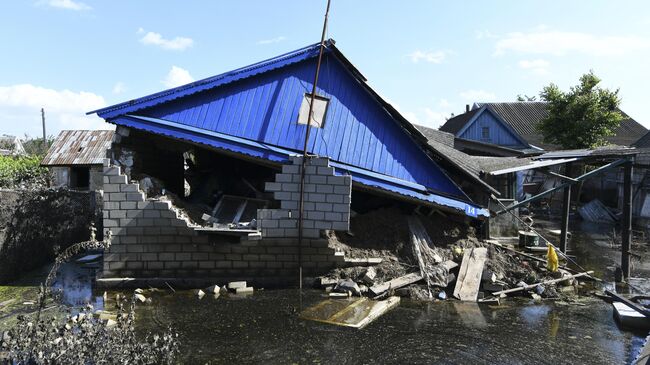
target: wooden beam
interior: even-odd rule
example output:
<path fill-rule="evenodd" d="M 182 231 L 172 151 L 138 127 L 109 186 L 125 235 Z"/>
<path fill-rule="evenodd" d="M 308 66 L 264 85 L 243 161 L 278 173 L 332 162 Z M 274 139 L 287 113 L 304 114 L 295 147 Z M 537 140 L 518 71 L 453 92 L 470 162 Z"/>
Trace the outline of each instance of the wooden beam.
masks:
<path fill-rule="evenodd" d="M 374 286 L 368 289 L 376 296 L 385 292 L 391 289 L 397 289 L 410 284 L 414 283 L 423 279 L 423 277 L 418 273 L 411 273 Z"/>
<path fill-rule="evenodd" d="M 510 289 L 500 291 L 492 293 L 493 296 L 498 296 L 502 294 L 507 294 L 521 291 L 525 290 L 529 290 L 541 285 L 545 285 L 560 282 L 565 280 L 593 274 L 593 271 L 585 272 L 564 277 L 556 279 L 549 280 L 522 287 L 518 287 Z"/>
<path fill-rule="evenodd" d="M 483 247 L 466 250 L 459 271 L 453 296 L 463 301 L 471 301 L 475 302 L 478 298 L 478 292 L 480 287 L 482 274 L 485 262 L 487 258 L 487 248 Z"/>
<path fill-rule="evenodd" d="M 573 183 L 579 182 L 575 179 L 558 173 L 551 171 L 547 168 L 544 169 L 539 169 L 538 171 L 547 175 L 559 178 L 561 180 Z M 570 166 L 570 164 L 566 164 L 566 166 Z"/>

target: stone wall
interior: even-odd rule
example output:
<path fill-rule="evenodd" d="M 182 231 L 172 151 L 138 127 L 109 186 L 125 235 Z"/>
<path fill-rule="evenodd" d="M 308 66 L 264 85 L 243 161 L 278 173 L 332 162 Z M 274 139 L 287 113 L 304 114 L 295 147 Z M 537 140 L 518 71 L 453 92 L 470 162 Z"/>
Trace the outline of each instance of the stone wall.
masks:
<path fill-rule="evenodd" d="M 320 237 L 320 230 L 342 230 L 347 231 L 349 227 L 351 192 L 351 176 L 338 176 L 334 174 L 334 168 L 330 167 L 328 158 L 311 158 L 306 162 L 305 173 L 305 189 L 303 229 L 304 237 L 315 238 Z M 275 182 L 266 182 L 266 191 L 273 192 L 274 198 L 280 202 L 282 208 L 258 210 L 258 226 L 261 230 L 263 237 L 297 237 L 299 211 L 301 167 L 302 157 L 293 157 L 292 163 L 282 167 L 282 173 L 276 174 Z"/>
<path fill-rule="evenodd" d="M 295 276 L 299 261 L 297 241 L 292 237 L 267 237 L 260 240 L 247 240 L 196 230 L 169 201 L 147 199 L 137 183 L 130 183 L 119 167 L 108 165 L 108 159 L 104 171 L 104 204 L 103 221 L 105 230 L 110 229 L 113 235 L 112 246 L 104 253 L 103 278 L 217 278 L 230 277 L 243 278 L 288 277 Z M 316 237 L 303 241 L 303 268 L 306 274 L 325 271 L 345 259 L 329 248 L 327 240 Z M 318 166 L 327 169 L 327 173 L 334 173 L 326 166 Z M 318 168 L 314 166 L 314 172 L 318 173 Z"/>
<path fill-rule="evenodd" d="M 88 240 L 90 236 L 90 227 L 92 222 L 101 231 L 101 201 L 98 193 L 71 191 L 64 189 L 44 189 L 42 190 L 0 190 L 0 283 L 8 282 L 53 260 L 56 248 L 63 249 L 74 243 Z"/>

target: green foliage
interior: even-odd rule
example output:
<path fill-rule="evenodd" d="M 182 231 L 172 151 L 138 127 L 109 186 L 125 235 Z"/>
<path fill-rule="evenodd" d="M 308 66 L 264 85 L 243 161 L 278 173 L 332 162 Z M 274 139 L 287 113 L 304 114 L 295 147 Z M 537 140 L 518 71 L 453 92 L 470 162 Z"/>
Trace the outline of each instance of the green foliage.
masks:
<path fill-rule="evenodd" d="M 537 100 L 536 97 L 537 96 L 530 96 L 526 95 L 518 94 L 516 100 L 520 102 L 533 102 Z"/>
<path fill-rule="evenodd" d="M 614 135 L 624 116 L 619 112 L 620 99 L 617 90 L 613 91 L 599 87 L 600 79 L 591 71 L 580 77 L 579 84 L 571 88 L 569 92 L 562 92 L 555 83 L 545 87 L 540 94 L 542 100 L 546 101 L 549 115 L 538 124 L 538 130 L 542 133 L 544 142 L 561 146 L 565 149 L 572 149 L 593 148 L 607 144 L 606 137 Z"/>
<path fill-rule="evenodd" d="M 49 174 L 48 169 L 40 166 L 41 156 L 0 156 L 0 188 L 25 188 L 46 187 L 48 184 Z"/>
<path fill-rule="evenodd" d="M 33 155 L 37 156 L 44 157 L 47 153 L 54 141 L 54 136 L 48 136 L 46 141 L 44 142 L 42 138 L 32 138 L 26 135 L 25 136 L 23 146 L 25 150 L 28 155 Z"/>

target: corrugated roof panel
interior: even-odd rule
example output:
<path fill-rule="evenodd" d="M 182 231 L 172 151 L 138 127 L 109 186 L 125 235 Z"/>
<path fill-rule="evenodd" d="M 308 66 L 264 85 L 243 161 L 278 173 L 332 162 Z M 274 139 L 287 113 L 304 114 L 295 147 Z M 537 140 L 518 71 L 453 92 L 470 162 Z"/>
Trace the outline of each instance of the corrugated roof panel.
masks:
<path fill-rule="evenodd" d="M 106 157 L 106 152 L 111 146 L 114 131 L 106 130 L 65 130 L 60 132 L 41 163 L 44 166 L 94 165 L 101 165 Z"/>

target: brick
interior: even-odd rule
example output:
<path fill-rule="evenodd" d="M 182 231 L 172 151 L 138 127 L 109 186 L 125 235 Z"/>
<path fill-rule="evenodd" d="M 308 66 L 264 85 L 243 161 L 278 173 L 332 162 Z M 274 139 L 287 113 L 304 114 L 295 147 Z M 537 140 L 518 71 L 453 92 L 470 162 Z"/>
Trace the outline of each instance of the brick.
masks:
<path fill-rule="evenodd" d="M 144 245 L 138 244 L 129 244 L 131 245 L 127 245 L 127 252 L 132 253 L 140 253 L 144 252 Z"/>
<path fill-rule="evenodd" d="M 342 219 L 341 214 L 339 213 L 334 213 L 329 212 L 325 213 L 325 220 L 332 222 L 333 221 L 341 221 Z"/>
<path fill-rule="evenodd" d="M 126 218 L 126 211 L 124 210 L 111 210 L 110 213 L 110 218 L 114 218 L 112 219 L 119 218 Z"/>
<path fill-rule="evenodd" d="M 109 193 L 104 195 L 108 196 L 107 197 L 107 200 L 116 202 L 118 201 L 122 201 L 126 200 L 126 193 Z"/>
<path fill-rule="evenodd" d="M 332 222 L 331 225 L 331 229 L 334 230 L 346 231 L 349 230 L 349 223 L 347 222 Z"/>
<path fill-rule="evenodd" d="M 108 176 L 109 178 L 109 183 L 112 184 L 127 184 L 127 177 L 124 175 L 118 175 L 114 176 Z"/>
<path fill-rule="evenodd" d="M 282 201 L 281 202 L 281 208 L 284 209 L 288 209 L 293 210 L 298 209 L 298 207 L 299 203 L 296 201 L 292 201 L 284 200 Z"/>
<path fill-rule="evenodd" d="M 265 185 L 265 191 L 270 192 L 282 191 L 282 184 L 278 182 L 266 182 Z"/>
<path fill-rule="evenodd" d="M 306 200 L 312 202 L 316 203 L 321 202 L 326 202 L 326 196 L 325 194 L 317 193 L 310 193 L 306 194 Z"/>
<path fill-rule="evenodd" d="M 181 262 L 181 267 L 184 268 L 192 269 L 193 267 L 194 269 L 198 268 L 198 264 L 197 262 L 189 261 L 183 261 L 185 262 Z"/>
<path fill-rule="evenodd" d="M 191 256 L 191 260 L 200 261 L 207 261 L 211 258 L 209 258 L 209 253 L 205 252 L 200 252 L 196 253 L 192 253 Z"/>
<path fill-rule="evenodd" d="M 120 209 L 129 210 L 136 209 L 137 204 L 135 203 L 137 202 L 128 202 L 124 201 L 126 202 L 121 202 L 119 203 Z"/>
<path fill-rule="evenodd" d="M 317 229 L 331 229 L 331 222 L 321 221 L 315 221 L 314 227 Z"/>
<path fill-rule="evenodd" d="M 296 165 L 283 165 L 282 168 L 282 174 L 299 174 L 300 172 L 300 166 Z"/>
<path fill-rule="evenodd" d="M 334 187 L 330 185 L 317 185 L 316 188 L 317 193 L 332 194 L 334 190 Z"/>
<path fill-rule="evenodd" d="M 187 252 L 183 252 L 181 253 L 176 253 L 175 256 L 175 260 L 178 261 L 188 261 L 192 259 L 192 253 Z"/>
<path fill-rule="evenodd" d="M 145 210 L 144 213 L 144 217 L 147 218 L 160 218 L 160 212 L 156 210 Z"/>
<path fill-rule="evenodd" d="M 158 254 L 156 253 L 143 253 L 141 256 L 141 260 L 144 261 L 157 261 L 158 259 Z"/>
<path fill-rule="evenodd" d="M 329 176 L 325 179 L 327 179 L 327 184 L 332 185 L 348 185 L 346 184 L 346 180 L 347 180 L 345 176 Z"/>
<path fill-rule="evenodd" d="M 147 269 L 154 270 L 160 270 L 164 268 L 164 265 L 165 263 L 157 261 L 151 261 L 153 262 L 148 262 L 146 263 Z"/>
<path fill-rule="evenodd" d="M 295 183 L 282 183 L 281 185 L 281 189 L 282 191 L 291 192 L 298 192 L 299 190 L 299 185 Z"/>
<path fill-rule="evenodd" d="M 107 183 L 103 184 L 103 189 L 102 189 L 105 193 L 120 192 L 120 185 L 116 184 L 105 184 Z"/>
<path fill-rule="evenodd" d="M 306 218 L 310 220 L 321 220 L 325 219 L 325 214 L 324 212 L 316 211 L 306 211 Z"/>
<path fill-rule="evenodd" d="M 126 214 L 126 217 L 129 218 L 135 218 L 144 217 L 144 211 L 137 209 L 133 209 L 135 210 L 128 210 Z"/>
<path fill-rule="evenodd" d="M 120 221 L 120 227 L 126 227 L 135 224 L 135 219 L 129 218 L 121 218 Z"/>
<path fill-rule="evenodd" d="M 126 193 L 126 200 L 130 201 L 141 202 L 145 200 L 145 194 L 142 192 L 128 192 L 130 193 Z"/>
<path fill-rule="evenodd" d="M 274 199 L 279 200 L 290 200 L 292 199 L 291 194 L 290 192 L 274 192 Z"/>
<path fill-rule="evenodd" d="M 181 262 L 173 261 L 167 261 L 169 262 L 165 262 L 164 265 L 165 269 L 177 269 L 181 267 Z"/>
<path fill-rule="evenodd" d="M 348 185 L 346 186 L 334 186 L 334 188 L 333 192 L 336 194 L 349 195 L 351 192 L 350 186 Z"/>
<path fill-rule="evenodd" d="M 142 269 L 143 267 L 143 263 L 141 262 L 137 262 L 137 261 L 135 262 L 127 262 L 127 268 L 130 269 Z"/>
<path fill-rule="evenodd" d="M 232 268 L 232 262 L 230 261 L 216 261 L 215 264 L 215 268 Z"/>
<path fill-rule="evenodd" d="M 153 209 L 154 205 L 152 201 L 140 201 L 142 202 L 137 202 L 137 208 L 140 209 Z"/>
<path fill-rule="evenodd" d="M 334 175 L 334 168 L 330 167 L 325 167 L 319 166 L 317 169 L 317 174 L 320 175 Z"/>
<path fill-rule="evenodd" d="M 121 186 L 121 191 L 124 192 L 139 192 L 139 184 L 125 184 Z"/>
<path fill-rule="evenodd" d="M 163 218 L 170 218 L 177 219 L 177 216 L 175 211 L 167 210 L 161 210 L 160 212 L 160 216 Z"/>
<path fill-rule="evenodd" d="M 202 269 L 214 269 L 216 266 L 214 262 L 208 261 L 202 261 L 204 262 L 199 262 L 199 268 Z"/>
<path fill-rule="evenodd" d="M 246 254 L 242 256 L 242 259 L 245 261 L 256 261 L 260 260 L 260 256 L 255 254 Z"/>
<path fill-rule="evenodd" d="M 331 212 L 333 208 L 333 204 L 331 203 L 316 203 L 316 210 L 319 211 L 327 212 Z"/>
<path fill-rule="evenodd" d="M 120 175 L 121 172 L 119 167 L 115 166 L 110 166 L 112 167 L 104 167 L 103 170 L 103 174 L 106 176 L 111 176 Z"/>
<path fill-rule="evenodd" d="M 292 177 L 295 175 L 287 174 L 276 174 L 275 177 L 275 182 L 282 183 L 292 182 Z"/>
<path fill-rule="evenodd" d="M 120 203 L 118 202 L 104 201 L 103 206 L 104 204 L 104 209 L 111 210 L 116 209 L 120 209 Z"/>
<path fill-rule="evenodd" d="M 311 184 L 326 184 L 327 182 L 327 177 L 325 176 L 315 175 L 311 175 L 307 177 L 307 182 Z"/>
<path fill-rule="evenodd" d="M 326 200 L 329 203 L 343 203 L 343 198 L 345 198 L 341 195 L 335 194 L 328 194 Z"/>
<path fill-rule="evenodd" d="M 293 219 L 283 219 L 278 221 L 280 229 L 281 228 L 296 228 L 297 226 L 297 220 Z"/>
<path fill-rule="evenodd" d="M 323 157 L 319 157 L 321 158 L 314 158 L 310 160 L 309 161 L 309 165 L 314 166 L 321 166 L 328 167 L 329 165 L 329 158 Z"/>
<path fill-rule="evenodd" d="M 345 213 L 349 213 L 350 205 L 349 207 L 349 204 L 342 203 L 344 204 L 333 204 L 332 207 L 332 211 L 335 212 Z"/>
<path fill-rule="evenodd" d="M 248 262 L 242 261 L 235 261 L 233 262 L 232 263 L 232 268 L 236 268 L 234 269 L 241 268 L 248 268 Z"/>
<path fill-rule="evenodd" d="M 119 227 L 119 221 L 116 219 L 104 219 L 103 222 L 103 226 L 106 227 Z"/>
<path fill-rule="evenodd" d="M 172 208 L 172 205 L 170 201 L 155 201 L 154 203 L 153 201 L 154 207 L 154 209 L 161 210 L 168 210 Z"/>

